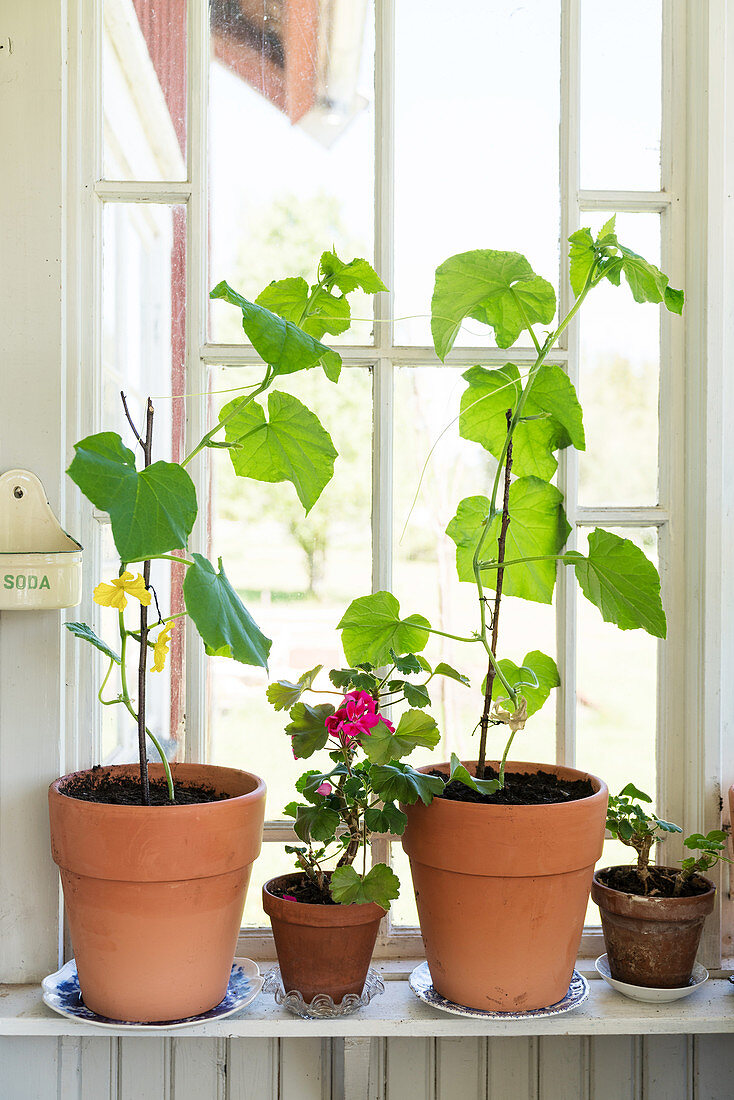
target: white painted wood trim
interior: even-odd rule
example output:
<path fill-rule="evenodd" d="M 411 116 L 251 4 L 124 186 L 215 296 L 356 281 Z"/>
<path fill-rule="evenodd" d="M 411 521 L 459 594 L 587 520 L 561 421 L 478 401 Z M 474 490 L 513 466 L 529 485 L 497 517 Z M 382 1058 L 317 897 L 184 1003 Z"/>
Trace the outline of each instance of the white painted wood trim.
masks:
<path fill-rule="evenodd" d="M 209 383 L 208 371 L 200 356 L 200 348 L 207 338 L 208 318 L 208 102 L 209 8 L 207 3 L 191 2 L 188 6 L 188 64 L 187 151 L 191 198 L 187 211 L 186 261 L 187 279 L 186 308 L 186 391 L 199 394 L 206 393 Z M 184 759 L 192 761 L 206 761 L 208 756 L 207 717 L 207 661 L 201 641 L 192 622 L 186 618 L 185 662 L 186 674 Z M 190 549 L 208 556 L 208 520 L 209 470 L 208 451 L 204 450 L 187 468 L 196 488 L 199 510 L 189 545 Z M 185 451 L 189 453 L 210 427 L 208 398 L 202 396 L 198 399 L 186 399 Z"/>
<path fill-rule="evenodd" d="M 413 995 L 405 981 L 386 981 L 386 991 L 362 1012 L 335 1020 L 303 1020 L 278 1007 L 270 997 L 262 997 L 242 1013 L 222 1020 L 187 1028 L 185 1032 L 158 1032 L 156 1037 L 193 1038 L 346 1037 L 398 1035 L 408 1037 L 483 1035 L 493 1036 L 734 1034 L 731 984 L 725 979 L 713 979 L 687 999 L 664 1006 L 644 1004 L 624 998 L 600 980 L 592 980 L 589 999 L 574 1011 L 558 1016 L 515 1021 L 477 1019 L 455 1016 L 429 1007 Z M 0 987 L 0 1035 L 61 1036 L 97 1036 L 117 1034 L 74 1022 L 51 1011 L 43 1004 L 38 986 Z M 127 1043 L 141 1041 L 121 1031 Z"/>
<path fill-rule="evenodd" d="M 64 496 L 62 457 L 65 451 L 66 362 L 62 350 L 63 331 L 62 304 L 64 231 L 62 217 L 65 182 L 62 143 L 65 56 L 61 5 L 51 0 L 4 6 L 2 32 L 13 44 L 0 58 L 0 146 L 4 152 L 2 173 L 0 296 L 3 306 L 3 415 L 0 436 L 0 470 L 25 467 L 39 475 L 57 515 Z M 0 977 L 7 982 L 38 979 L 59 958 L 59 879 L 49 851 L 46 786 L 58 776 L 65 724 L 65 641 L 62 637 L 62 612 L 4 612 L 0 614 L 0 924 Z"/>
<path fill-rule="evenodd" d="M 676 201 L 676 196 L 667 190 L 651 191 L 580 190 L 578 194 L 580 209 L 584 211 L 607 210 L 611 212 L 663 212 Z M 665 129 L 663 135 L 663 146 L 665 143 Z"/>

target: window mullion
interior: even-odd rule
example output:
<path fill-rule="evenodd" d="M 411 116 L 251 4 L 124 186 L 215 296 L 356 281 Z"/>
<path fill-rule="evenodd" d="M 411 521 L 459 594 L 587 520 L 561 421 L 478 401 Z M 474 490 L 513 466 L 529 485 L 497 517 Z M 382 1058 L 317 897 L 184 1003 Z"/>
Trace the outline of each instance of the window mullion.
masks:
<path fill-rule="evenodd" d="M 205 338 L 207 319 L 206 298 L 208 271 L 207 142 L 208 77 L 208 4 L 190 2 L 188 10 L 188 78 L 187 143 L 188 177 L 191 193 L 187 217 L 186 263 L 187 273 L 186 364 L 187 392 L 203 394 L 208 391 L 208 367 L 201 359 L 200 350 Z M 203 649 L 193 624 L 187 619 L 186 650 L 185 759 L 205 761 L 207 754 L 206 660 Z M 209 477 L 208 452 L 204 451 L 188 468 L 197 490 L 199 510 L 188 548 L 207 553 Z M 207 431 L 210 405 L 206 397 L 186 401 L 185 436 L 187 454 Z"/>
<path fill-rule="evenodd" d="M 563 0 L 561 14 L 561 128 L 560 132 L 561 240 L 561 264 L 559 298 L 560 313 L 564 317 L 571 305 L 568 263 L 565 242 L 579 224 L 579 204 L 580 34 L 580 0 Z M 556 761 L 571 766 L 575 763 L 576 737 L 576 641 L 577 625 L 575 584 L 565 568 L 559 566 L 556 599 L 557 660 L 561 683 L 556 693 Z M 568 545 L 572 549 L 576 544 L 577 460 L 573 447 L 559 453 L 558 483 L 565 496 L 567 514 L 572 527 Z M 566 329 L 568 354 L 566 369 L 575 386 L 578 381 L 578 318 Z"/>

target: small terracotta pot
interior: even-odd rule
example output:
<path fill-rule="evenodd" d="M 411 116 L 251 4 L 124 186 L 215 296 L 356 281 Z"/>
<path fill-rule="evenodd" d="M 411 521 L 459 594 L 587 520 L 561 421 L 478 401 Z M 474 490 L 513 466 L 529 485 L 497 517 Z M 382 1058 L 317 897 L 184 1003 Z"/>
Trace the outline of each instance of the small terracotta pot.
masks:
<path fill-rule="evenodd" d="M 611 977 L 629 984 L 652 988 L 680 988 L 689 984 L 706 916 L 714 909 L 715 885 L 704 878 L 710 889 L 698 896 L 673 898 L 639 896 L 608 887 L 604 882 L 605 874 L 617 868 L 607 868 L 594 874 L 591 895 L 600 912 Z M 676 873 L 681 868 L 665 868 Z"/>
<path fill-rule="evenodd" d="M 409 857 L 426 956 L 436 990 L 446 998 L 472 1008 L 495 1011 L 524 1011 L 549 1006 L 561 999 L 568 989 L 580 942 L 594 866 L 602 851 L 608 795 L 606 785 L 594 776 L 565 767 L 526 763 L 507 763 L 507 771 L 528 773 L 543 769 L 570 780 L 589 778 L 596 792 L 586 799 L 549 805 L 513 806 L 491 805 L 436 799 L 429 805 L 402 806 L 409 817 L 402 844 Z M 437 768 L 448 774 L 448 763 L 421 769 Z M 464 764 L 473 774 L 475 761 Z"/>
<path fill-rule="evenodd" d="M 290 886 L 304 879 L 300 872 L 271 879 L 263 888 L 263 907 L 271 922 L 279 965 L 285 992 L 299 991 L 306 1003 L 310 1003 L 317 994 L 328 994 L 337 1005 L 347 993 L 362 994 L 381 919 L 385 916 L 385 911 L 375 903 L 340 905 L 309 904 L 287 900 L 272 893 L 271 886 Z"/>
<path fill-rule="evenodd" d="M 234 769 L 194 764 L 173 765 L 174 782 L 206 785 L 229 795 L 225 801 L 166 807 L 120 806 L 82 801 L 63 794 L 64 785 L 74 776 L 64 776 L 49 786 L 52 855 L 60 870 L 65 903 L 84 1003 L 93 1011 L 113 1019 L 147 1022 L 180 1019 L 206 1011 L 221 1002 L 228 984 L 251 868 L 261 848 L 266 789 L 259 777 Z M 94 774 L 138 775 L 137 764 L 103 768 Z M 150 765 L 151 779 L 163 776 L 162 765 Z"/>

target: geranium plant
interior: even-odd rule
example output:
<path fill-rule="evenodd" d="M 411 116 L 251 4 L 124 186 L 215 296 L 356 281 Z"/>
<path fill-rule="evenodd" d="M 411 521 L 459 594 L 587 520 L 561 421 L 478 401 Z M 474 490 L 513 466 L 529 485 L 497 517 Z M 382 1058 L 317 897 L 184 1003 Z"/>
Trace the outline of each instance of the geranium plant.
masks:
<path fill-rule="evenodd" d="M 568 267 L 574 300 L 566 315 L 556 322 L 556 296 L 552 285 L 534 272 L 526 258 L 518 253 L 480 250 L 455 255 L 437 268 L 432 305 L 432 334 L 437 355 L 444 361 L 467 317 L 490 327 L 499 348 L 511 348 L 524 333 L 537 354 L 525 374 L 512 361 L 494 370 L 477 364 L 466 371 L 459 420 L 459 435 L 480 445 L 497 462 L 489 494 L 463 498 L 445 532 L 455 542 L 458 579 L 476 587 L 478 626 L 471 634 L 445 636 L 483 648 L 487 661 L 479 719 L 478 761 L 474 777 L 453 757 L 450 778 L 490 795 L 504 785 L 506 760 L 514 738 L 559 683 L 558 667 L 550 656 L 534 649 L 520 658 L 499 655 L 499 632 L 502 595 L 551 604 L 559 567 L 573 569 L 583 595 L 598 607 L 604 620 L 624 630 L 642 628 L 655 637 L 665 638 L 666 624 L 657 569 L 631 540 L 597 527 L 589 536 L 587 553 L 563 548 L 571 531 L 563 506 L 563 494 L 554 483 L 558 451 L 571 446 L 585 449 L 582 411 L 571 379 L 553 357 L 553 349 L 590 294 L 604 281 L 618 287 L 623 275 L 636 301 L 658 304 L 679 315 L 684 299 L 659 269 L 619 242 L 613 216 L 595 236 L 585 227 L 570 236 Z M 431 633 L 440 634 L 422 614 L 403 615 L 396 597 L 380 592 L 354 600 L 339 623 L 347 659 L 355 665 L 367 660 L 378 668 L 388 660 L 388 650 L 422 652 Z M 485 779 L 488 730 L 499 724 L 509 728 L 498 772 Z"/>
<path fill-rule="evenodd" d="M 312 900 L 345 904 L 375 902 L 387 910 L 399 893 L 399 879 L 388 866 L 379 862 L 367 870 L 367 852 L 372 833 L 402 835 L 408 819 L 396 803 L 420 799 L 427 804 L 442 787 L 442 781 L 407 768 L 400 761 L 418 747 L 434 748 L 441 738 L 434 719 L 423 710 L 428 700 L 427 685 L 435 675 L 459 676 L 445 664 L 431 671 L 422 657 L 409 652 L 399 657 L 392 651 L 388 667 L 379 673 L 368 661 L 355 668 L 330 670 L 331 689 L 315 688 L 322 665 L 303 674 L 295 684 L 281 679 L 267 687 L 267 697 L 276 710 L 290 710 L 290 722 L 285 726 L 296 759 L 308 758 L 326 748 L 331 763 L 327 768 L 306 770 L 295 785 L 303 800 L 287 804 L 284 813 L 294 819 L 294 831 L 303 844 L 285 846 L 312 887 Z M 396 725 L 382 714 L 381 707 L 408 702 Z M 338 696 L 338 703 L 303 701 L 304 694 Z M 356 865 L 361 850 L 361 871 Z"/>
<path fill-rule="evenodd" d="M 153 461 L 154 407 L 148 398 L 144 427 L 138 428 L 122 394 L 125 413 L 142 454 L 141 464 L 116 432 L 101 432 L 77 442 L 68 474 L 95 508 L 107 513 L 120 562 L 118 575 L 95 586 L 94 601 L 117 611 L 119 646 L 113 650 L 85 622 L 66 623 L 67 629 L 102 652 L 108 663 L 98 697 L 103 706 L 123 705 L 137 725 L 142 803 L 150 804 L 146 738 L 150 738 L 166 770 L 168 799 L 175 800 L 171 770 L 159 740 L 146 724 L 146 686 L 148 672 L 163 670 L 172 633 L 186 616 L 193 622 L 208 655 L 225 656 L 246 664 L 266 667 L 272 642 L 259 629 L 228 580 L 220 558 L 216 567 L 204 555 L 184 553 L 198 512 L 196 490 L 186 467 L 206 448 L 227 448 L 236 474 L 264 482 L 290 481 L 307 514 L 332 476 L 337 453 L 329 435 L 314 412 L 280 387 L 284 376 L 320 366 L 330 381 L 338 382 L 341 366 L 340 354 L 320 341 L 324 335 L 345 332 L 352 322 L 348 295 L 357 288 L 373 294 L 386 288 L 365 259 L 342 262 L 334 251 L 323 252 L 315 281 L 311 286 L 302 278 L 289 278 L 270 283 L 252 303 L 221 281 L 210 294 L 241 309 L 244 333 L 266 366 L 261 378 L 224 407 L 217 422 L 180 462 Z M 151 577 L 152 562 L 173 562 L 186 570 L 183 586 L 185 610 L 174 614 L 162 612 Z M 135 688 L 128 681 L 128 652 L 131 644 L 138 646 L 138 670 Z M 130 599 L 139 611 L 134 624 L 124 615 Z M 117 691 L 104 698 L 115 669 L 118 675 Z M 267 408 L 256 399 L 268 392 Z M 153 599 L 157 617 L 148 620 Z"/>
<path fill-rule="evenodd" d="M 699 854 L 685 857 L 681 860 L 681 870 L 672 875 L 666 869 L 650 868 L 650 855 L 653 844 L 662 839 L 663 834 L 682 833 L 681 826 L 662 820 L 644 807 L 651 804 L 652 798 L 629 782 L 618 795 L 610 797 L 607 814 L 607 828 L 613 838 L 634 849 L 637 854 L 636 871 L 642 895 L 660 896 L 667 887 L 668 896 L 677 897 L 682 894 L 695 875 L 702 875 L 720 861 L 731 862 L 726 853 L 727 833 L 722 830 L 711 830 L 705 835 L 696 832 L 683 840 L 684 847 Z"/>

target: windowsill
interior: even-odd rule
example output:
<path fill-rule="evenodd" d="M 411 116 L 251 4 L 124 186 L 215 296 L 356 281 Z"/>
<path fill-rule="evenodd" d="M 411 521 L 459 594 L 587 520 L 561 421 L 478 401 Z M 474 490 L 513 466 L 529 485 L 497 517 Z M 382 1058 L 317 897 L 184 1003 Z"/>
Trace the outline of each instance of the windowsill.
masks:
<path fill-rule="evenodd" d="M 386 992 L 357 1014 L 338 1020 L 303 1021 L 277 1006 L 270 996 L 261 996 L 249 1009 L 223 1020 L 179 1030 L 148 1032 L 157 1036 L 227 1038 L 314 1037 L 376 1037 L 395 1034 L 414 1037 L 492 1035 L 583 1035 L 734 1033 L 734 995 L 731 984 L 724 978 L 713 978 L 686 999 L 663 1006 L 639 1003 L 620 996 L 599 979 L 592 980 L 589 999 L 576 1010 L 559 1016 L 523 1021 L 480 1020 L 449 1015 L 427 1006 L 412 994 L 405 980 L 386 975 Z M 47 1036 L 80 1036 L 143 1035 L 146 1029 L 112 1031 L 74 1022 L 53 1012 L 43 1003 L 38 985 L 0 986 L 0 1035 Z"/>

